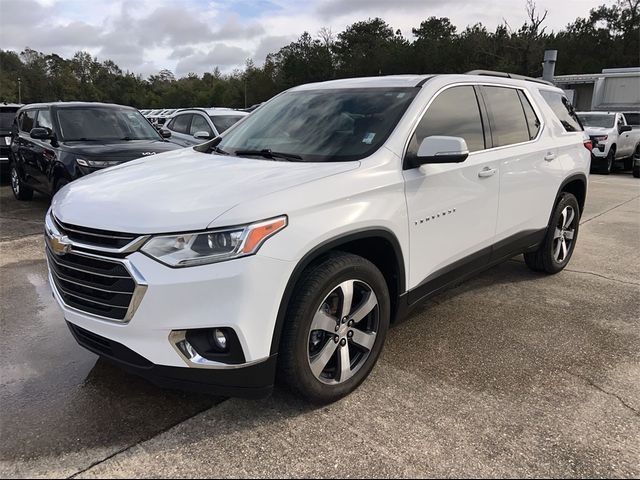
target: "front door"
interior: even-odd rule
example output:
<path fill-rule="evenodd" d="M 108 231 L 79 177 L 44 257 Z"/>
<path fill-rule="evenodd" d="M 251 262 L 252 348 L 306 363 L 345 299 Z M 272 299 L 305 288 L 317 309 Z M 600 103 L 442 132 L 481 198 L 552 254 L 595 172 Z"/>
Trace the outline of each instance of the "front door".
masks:
<path fill-rule="evenodd" d="M 410 141 L 406 156 L 415 156 L 422 139 L 434 135 L 456 136 L 464 138 L 471 154 L 464 162 L 451 164 L 430 164 L 404 171 L 406 197 L 410 223 L 410 288 L 414 289 L 408 301 L 416 300 L 423 295 L 439 289 L 460 275 L 483 267 L 488 263 L 495 232 L 498 207 L 499 185 L 499 166 L 491 153 L 485 151 L 487 138 L 474 86 L 463 85 L 450 87 L 435 98 L 424 115 Z"/>

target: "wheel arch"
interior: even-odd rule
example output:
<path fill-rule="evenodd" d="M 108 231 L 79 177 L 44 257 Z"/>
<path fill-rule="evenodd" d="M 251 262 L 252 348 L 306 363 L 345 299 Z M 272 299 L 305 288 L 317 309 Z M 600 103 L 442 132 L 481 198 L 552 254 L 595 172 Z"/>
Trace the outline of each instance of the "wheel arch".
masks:
<path fill-rule="evenodd" d="M 294 290 L 304 270 L 326 254 L 332 251 L 343 251 L 362 256 L 372 262 L 381 270 L 389 288 L 391 303 L 391 320 L 393 320 L 400 307 L 400 295 L 406 291 L 406 279 L 404 258 L 400 244 L 394 233 L 386 229 L 364 229 L 358 231 L 346 233 L 322 242 L 307 253 L 297 264 L 287 283 L 285 290 L 281 298 L 272 339 L 270 354 L 272 355 L 278 352 L 287 312 Z"/>
<path fill-rule="evenodd" d="M 586 200 L 587 188 L 587 176 L 583 173 L 577 173 L 579 174 L 574 174 L 566 178 L 562 183 L 559 189 L 551 212 L 550 219 L 560 198 L 562 193 L 570 193 L 574 195 L 578 201 L 580 209 L 580 216 L 583 213 Z"/>

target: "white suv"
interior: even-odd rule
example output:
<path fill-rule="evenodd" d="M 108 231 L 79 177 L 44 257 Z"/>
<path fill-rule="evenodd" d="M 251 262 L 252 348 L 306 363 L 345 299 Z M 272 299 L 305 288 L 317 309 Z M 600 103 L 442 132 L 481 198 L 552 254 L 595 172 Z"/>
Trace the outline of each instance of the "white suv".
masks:
<path fill-rule="evenodd" d="M 296 87 L 282 93 L 217 138 L 199 146 L 142 159 L 94 173 L 65 187 L 55 196 L 45 222 L 51 287 L 79 344 L 161 385 L 256 398 L 270 393 L 276 377 L 313 402 L 331 402 L 351 392 L 369 375 L 381 352 L 388 328 L 423 300 L 460 280 L 517 254 L 524 253 L 527 265 L 535 270 L 555 274 L 567 265 L 574 249 L 587 188 L 591 144 L 561 90 L 538 81 L 485 75 L 396 76 L 339 80 Z"/>

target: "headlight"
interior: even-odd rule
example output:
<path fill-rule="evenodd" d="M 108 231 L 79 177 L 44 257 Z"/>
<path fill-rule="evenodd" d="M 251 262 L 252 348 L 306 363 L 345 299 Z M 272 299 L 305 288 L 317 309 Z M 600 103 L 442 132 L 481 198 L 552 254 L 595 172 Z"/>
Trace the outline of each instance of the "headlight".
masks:
<path fill-rule="evenodd" d="M 608 135 L 603 135 L 599 136 L 596 136 L 592 137 L 594 140 L 599 141 L 606 141 L 608 139 Z"/>
<path fill-rule="evenodd" d="M 183 267 L 213 263 L 255 254 L 264 242 L 287 225 L 287 216 L 282 216 L 276 218 L 244 226 L 200 232 L 160 236 L 153 237 L 142 247 L 141 251 L 160 262 L 172 267 Z"/>
<path fill-rule="evenodd" d="M 80 158 L 76 158 L 76 162 L 80 165 L 85 167 L 100 168 L 104 168 L 116 165 L 120 163 L 120 161 L 99 161 L 87 160 Z"/>

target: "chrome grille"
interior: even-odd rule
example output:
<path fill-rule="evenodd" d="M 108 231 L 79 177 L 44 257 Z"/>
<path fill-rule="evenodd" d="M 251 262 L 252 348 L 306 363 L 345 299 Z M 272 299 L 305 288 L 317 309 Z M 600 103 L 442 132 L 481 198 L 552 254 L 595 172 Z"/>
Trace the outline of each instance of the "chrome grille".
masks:
<path fill-rule="evenodd" d="M 129 320 L 141 299 L 141 295 L 146 287 L 137 283 L 121 261 L 87 255 L 83 253 L 73 252 L 62 255 L 55 255 L 48 246 L 46 250 L 52 281 L 59 296 L 67 306 L 87 313 L 115 321 L 125 322 Z"/>
<path fill-rule="evenodd" d="M 90 228 L 73 225 L 60 222 L 57 218 L 53 217 L 56 226 L 62 234 L 66 235 L 71 241 L 93 247 L 98 247 L 108 249 L 120 249 L 126 247 L 137 239 L 141 237 L 140 235 L 127 233 L 120 233 Z"/>

